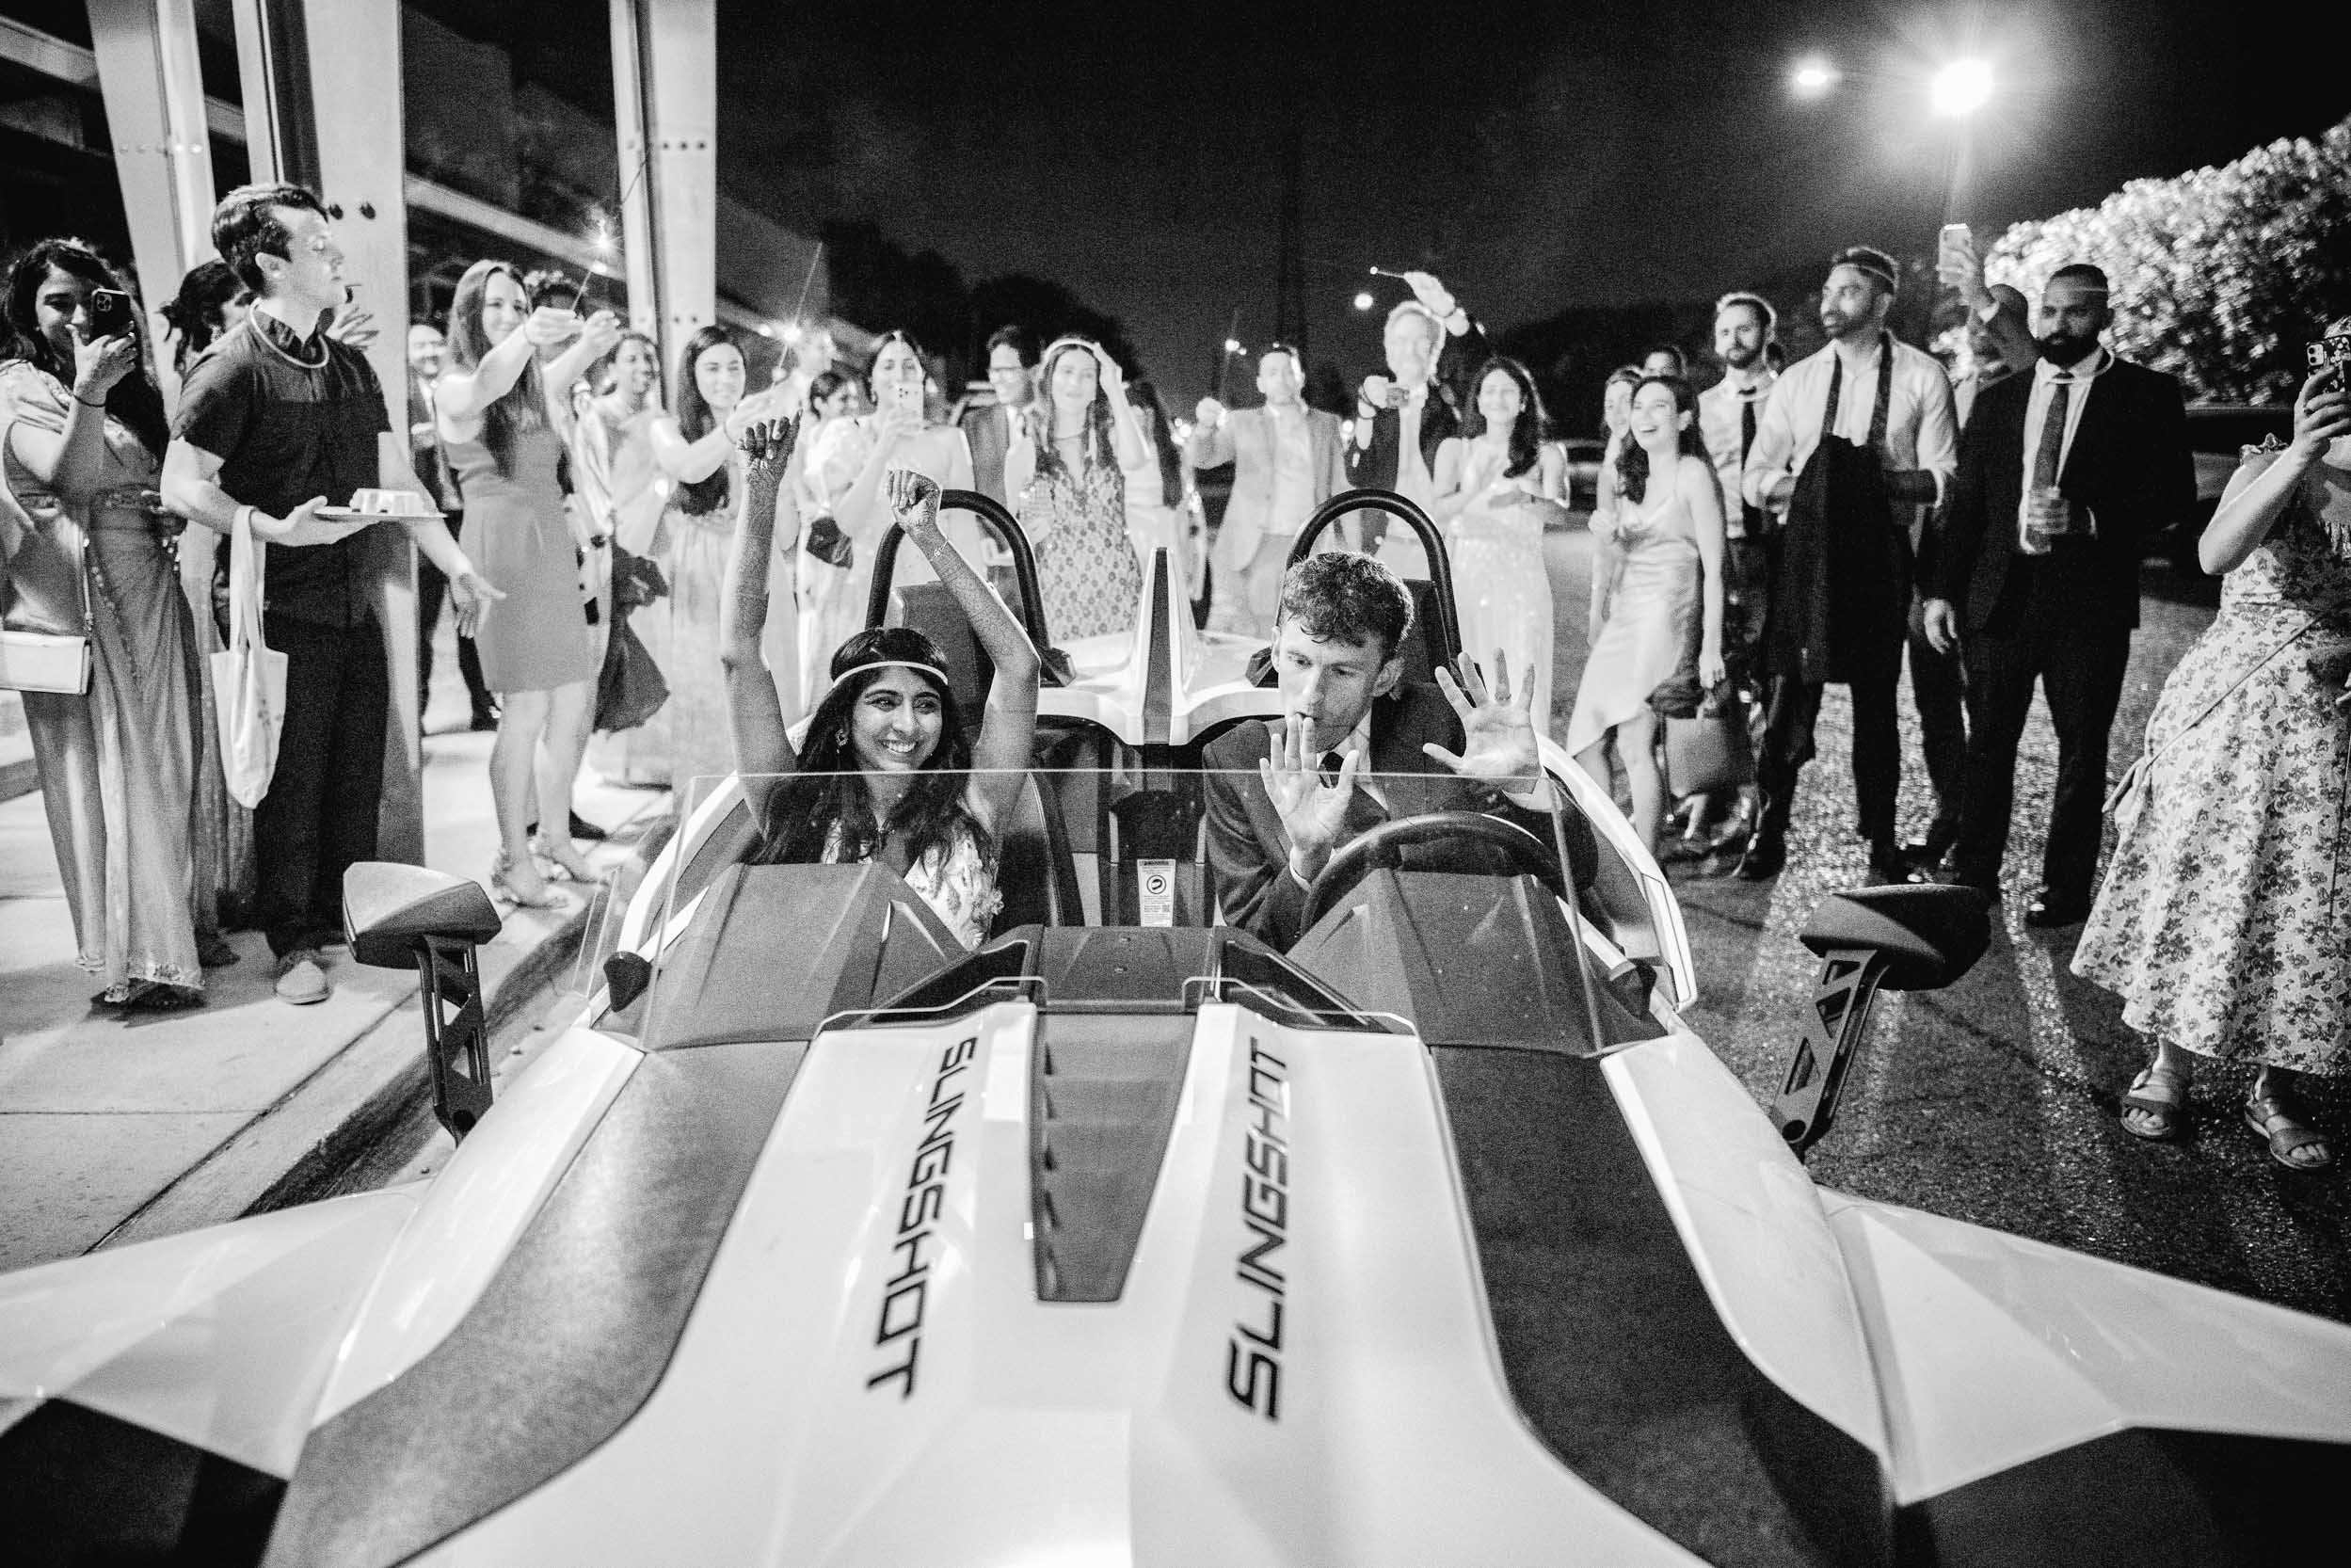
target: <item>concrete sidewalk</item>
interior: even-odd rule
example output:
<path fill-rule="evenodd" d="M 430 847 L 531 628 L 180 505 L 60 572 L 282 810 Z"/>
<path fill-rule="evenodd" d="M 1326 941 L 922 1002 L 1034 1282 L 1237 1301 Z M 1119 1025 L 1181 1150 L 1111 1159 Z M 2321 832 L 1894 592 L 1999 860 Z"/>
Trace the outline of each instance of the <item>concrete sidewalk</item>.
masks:
<path fill-rule="evenodd" d="M 99 984 L 81 968 L 39 793 L 0 802 L 0 1271 L 235 1217 L 264 1201 L 293 1169 L 365 1132 L 365 1122 L 403 1109 L 421 1083 L 424 1036 L 413 975 L 356 966 L 341 949 L 329 955 L 333 996 L 321 1004 L 295 1008 L 274 998 L 269 951 L 257 931 L 234 934 L 239 963 L 209 972 L 206 1004 L 190 1012 L 126 1015 L 90 1004 Z M 496 843 L 486 768 L 492 735 L 467 731 L 465 697 L 446 645 L 427 728 L 423 788 L 428 865 L 486 880 Z M 561 883 L 567 904 L 548 911 L 507 910 L 503 933 L 479 954 L 493 1024 L 546 987 L 570 988 L 572 954 L 601 901 L 593 889 Z M 632 886 L 632 847 L 666 816 L 666 792 L 606 787 L 589 773 L 577 792 L 579 813 L 614 830 L 610 843 L 582 846 L 593 865 Z"/>

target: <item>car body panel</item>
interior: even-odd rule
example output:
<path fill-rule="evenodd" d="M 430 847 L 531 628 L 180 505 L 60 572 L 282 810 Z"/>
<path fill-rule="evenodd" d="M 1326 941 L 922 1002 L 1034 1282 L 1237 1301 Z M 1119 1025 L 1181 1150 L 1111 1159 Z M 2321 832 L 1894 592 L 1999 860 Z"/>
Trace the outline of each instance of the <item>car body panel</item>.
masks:
<path fill-rule="evenodd" d="M 2273 1436 L 2351 1445 L 2351 1330 L 2319 1319 L 1930 1214 L 1824 1191 L 1820 1195 L 1870 1331 L 1888 1417 L 1896 1496 L 1910 1504 L 2074 1446 L 2133 1427 Z"/>

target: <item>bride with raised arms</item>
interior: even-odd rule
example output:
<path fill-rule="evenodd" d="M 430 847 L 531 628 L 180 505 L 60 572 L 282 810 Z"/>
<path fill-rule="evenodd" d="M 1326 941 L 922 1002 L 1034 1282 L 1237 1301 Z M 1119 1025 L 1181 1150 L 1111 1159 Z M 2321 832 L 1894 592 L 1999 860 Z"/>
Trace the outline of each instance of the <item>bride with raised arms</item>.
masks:
<path fill-rule="evenodd" d="M 761 837 L 756 863 L 882 862 L 904 877 L 968 949 L 984 939 L 1002 900 L 995 885 L 1000 827 L 1015 808 L 1035 729 L 1039 657 L 1018 623 L 939 528 L 937 483 L 907 469 L 892 469 L 878 488 L 890 514 L 967 616 L 995 668 L 976 743 L 972 743 L 937 647 L 919 630 L 904 627 L 859 629 L 840 645 L 798 749 L 792 744 L 779 698 L 760 660 L 769 593 L 766 570 L 781 487 L 792 465 L 795 427 L 764 422 L 745 433 L 746 495 L 728 579 L 722 639 L 738 770 Z"/>

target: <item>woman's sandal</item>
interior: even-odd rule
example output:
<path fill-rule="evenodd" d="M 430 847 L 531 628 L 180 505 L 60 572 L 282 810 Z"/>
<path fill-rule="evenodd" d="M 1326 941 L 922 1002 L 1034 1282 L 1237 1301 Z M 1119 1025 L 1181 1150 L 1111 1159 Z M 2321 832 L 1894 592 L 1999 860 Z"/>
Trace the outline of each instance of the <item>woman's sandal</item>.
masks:
<path fill-rule="evenodd" d="M 2246 1101 L 2245 1117 L 2248 1126 L 2265 1140 L 2270 1157 L 2279 1165 L 2291 1170 L 2307 1172 L 2327 1169 L 2334 1160 L 2326 1135 L 2303 1122 L 2285 1096 L 2274 1090 L 2267 1094 L 2255 1094 Z M 2295 1156 L 2304 1150 L 2314 1150 L 2315 1158 L 2297 1160 Z"/>
<path fill-rule="evenodd" d="M 513 864 L 505 851 L 502 850 L 495 855 L 488 882 L 489 889 L 493 896 L 520 908 L 547 909 L 560 907 L 564 902 L 562 895 L 543 883 L 537 894 L 526 895 L 508 879 Z"/>
<path fill-rule="evenodd" d="M 2170 1067 L 2151 1064 L 2140 1070 L 2120 1102 L 2123 1112 L 2141 1112 L 2152 1124 L 2143 1128 L 2135 1125 L 2125 1115 L 2119 1123 L 2125 1132 L 2143 1141 L 2159 1142 L 2175 1140 L 2183 1129 L 2191 1080 L 2189 1075 Z M 2141 1092 L 2151 1089 L 2168 1089 L 2174 1097 L 2167 1098 Z"/>
<path fill-rule="evenodd" d="M 542 835 L 535 835 L 529 843 L 535 862 L 543 865 L 548 879 L 591 884 L 599 879 L 593 868 L 572 844 L 561 844 Z"/>
<path fill-rule="evenodd" d="M 201 1005 L 204 999 L 201 989 L 137 979 L 92 996 L 92 1005 L 116 1008 L 125 1012 L 159 1012 L 183 1010 Z"/>

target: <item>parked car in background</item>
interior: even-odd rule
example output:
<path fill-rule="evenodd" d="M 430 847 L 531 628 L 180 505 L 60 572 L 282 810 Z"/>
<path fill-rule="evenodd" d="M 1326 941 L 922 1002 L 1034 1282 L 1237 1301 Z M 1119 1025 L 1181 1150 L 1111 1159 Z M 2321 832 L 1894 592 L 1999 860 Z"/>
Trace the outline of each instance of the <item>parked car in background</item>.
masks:
<path fill-rule="evenodd" d="M 2196 503 L 2187 520 L 2147 541 L 2146 554 L 2163 556 L 2183 571 L 2201 571 L 2197 557 L 2198 539 L 2213 516 L 2246 447 L 2259 445 L 2273 435 L 2282 441 L 2292 435 L 2292 407 L 2204 403 L 2192 405 L 2185 410 L 2196 477 Z"/>
<path fill-rule="evenodd" d="M 1563 474 L 1567 504 L 1572 509 L 1588 512 L 1596 507 L 1598 481 L 1606 449 L 1605 442 L 1597 439 L 1575 438 L 1559 441 L 1565 459 Z"/>

